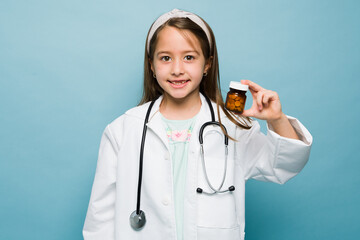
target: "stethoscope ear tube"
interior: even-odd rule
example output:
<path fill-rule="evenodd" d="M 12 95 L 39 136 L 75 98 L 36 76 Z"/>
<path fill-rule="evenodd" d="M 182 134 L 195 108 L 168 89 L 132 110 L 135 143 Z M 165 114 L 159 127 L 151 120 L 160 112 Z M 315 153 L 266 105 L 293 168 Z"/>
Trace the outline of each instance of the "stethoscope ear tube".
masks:
<path fill-rule="evenodd" d="M 221 190 L 222 187 L 225 181 L 227 170 L 228 147 L 228 136 L 226 127 L 224 125 L 217 121 L 215 121 L 215 118 L 213 108 L 210 99 L 209 99 L 205 96 L 206 100 L 208 103 L 210 108 L 212 119 L 212 121 L 207 122 L 202 125 L 199 132 L 200 153 L 203 171 L 204 176 L 208 185 L 212 191 L 213 192 L 205 192 L 202 188 L 198 187 L 196 190 L 197 193 L 201 194 L 203 193 L 207 195 L 214 195 L 212 194 L 231 192 L 235 190 L 234 186 L 227 187 L 229 188 L 225 190 Z M 209 179 L 205 162 L 203 142 L 203 133 L 205 128 L 210 125 L 214 125 L 218 126 L 224 130 L 224 137 L 225 151 L 224 170 L 222 180 L 220 185 L 216 188 L 212 185 Z"/>

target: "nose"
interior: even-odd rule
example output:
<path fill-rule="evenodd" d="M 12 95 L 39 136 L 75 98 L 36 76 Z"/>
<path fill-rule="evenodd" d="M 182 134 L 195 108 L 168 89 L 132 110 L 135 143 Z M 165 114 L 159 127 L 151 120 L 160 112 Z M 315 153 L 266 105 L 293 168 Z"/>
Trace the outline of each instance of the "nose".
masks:
<path fill-rule="evenodd" d="M 178 59 L 174 61 L 173 60 L 172 71 L 172 75 L 176 76 L 180 76 L 180 75 L 184 74 L 184 65 L 183 61 L 182 61 Z"/>

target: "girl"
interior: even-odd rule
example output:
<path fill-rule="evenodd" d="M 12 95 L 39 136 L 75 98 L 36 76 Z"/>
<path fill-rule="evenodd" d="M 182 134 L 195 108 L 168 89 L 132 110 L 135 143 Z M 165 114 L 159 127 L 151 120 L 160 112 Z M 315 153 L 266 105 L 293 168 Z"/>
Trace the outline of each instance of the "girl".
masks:
<path fill-rule="evenodd" d="M 312 139 L 311 135 L 299 121 L 282 113 L 279 97 L 276 92 L 267 90 L 248 80 L 242 80 L 243 84 L 248 85 L 253 98 L 253 105 L 241 115 L 235 115 L 225 109 L 220 90 L 218 59 L 214 35 L 207 23 L 195 14 L 174 9 L 158 18 L 149 30 L 145 48 L 144 91 L 140 106 L 129 110 L 106 127 L 101 141 L 98 162 L 88 210 L 83 231 L 85 240 L 120 240 L 145 239 L 210 240 L 214 239 L 233 240 L 244 239 L 245 216 L 244 212 L 245 182 L 250 178 L 282 184 L 299 173 L 308 160 Z M 250 118 L 265 119 L 268 124 L 268 136 L 262 134 L 258 123 Z M 221 127 L 212 124 L 204 128 L 201 126 L 215 117 Z M 227 148 L 224 144 L 226 137 L 230 137 Z"/>

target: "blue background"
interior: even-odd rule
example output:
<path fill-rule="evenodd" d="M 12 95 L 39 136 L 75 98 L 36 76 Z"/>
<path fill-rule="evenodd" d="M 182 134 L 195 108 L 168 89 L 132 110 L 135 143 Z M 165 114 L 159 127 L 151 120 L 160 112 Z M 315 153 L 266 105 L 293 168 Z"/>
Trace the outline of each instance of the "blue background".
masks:
<path fill-rule="evenodd" d="M 230 80 L 250 79 L 267 88 L 278 92 L 282 101 L 284 113 L 298 117 L 314 136 L 314 142 L 309 163 L 299 175 L 284 185 L 251 181 L 247 182 L 246 209 L 246 240 L 272 239 L 276 240 L 319 239 L 357 239 L 360 219 L 360 180 L 359 127 L 356 123 L 359 118 L 360 60 L 360 2 L 356 0 L 294 0 L 192 1 L 125 1 L 105 0 L 21 1 L 1 0 L 0 6 L 0 239 L 48 239 L 80 239 L 96 165 L 100 137 L 106 125 L 140 100 L 142 83 L 144 45 L 148 28 L 159 15 L 176 7 L 197 13 L 209 23 L 215 34 L 218 46 L 223 94 L 227 93 Z"/>

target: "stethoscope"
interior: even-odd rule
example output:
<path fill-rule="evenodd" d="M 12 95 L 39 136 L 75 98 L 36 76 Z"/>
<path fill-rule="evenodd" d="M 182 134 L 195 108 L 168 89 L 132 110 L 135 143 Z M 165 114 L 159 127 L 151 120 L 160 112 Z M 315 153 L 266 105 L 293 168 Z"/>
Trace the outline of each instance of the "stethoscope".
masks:
<path fill-rule="evenodd" d="M 215 120 L 214 111 L 211 102 L 209 98 L 205 96 L 205 98 L 209 106 L 211 112 L 211 116 L 212 120 L 203 124 L 200 129 L 199 136 L 200 150 L 202 166 L 204 174 L 206 181 L 212 192 L 205 192 L 202 188 L 198 187 L 195 191 L 200 194 L 213 195 L 218 193 L 222 193 L 231 192 L 235 190 L 235 186 L 231 186 L 224 190 L 221 189 L 225 181 L 227 170 L 228 146 L 228 142 L 227 131 L 224 125 Z M 224 140 L 225 148 L 225 158 L 223 176 L 222 181 L 218 188 L 216 188 L 211 184 L 207 174 L 205 161 L 204 157 L 203 138 L 203 132 L 206 127 L 211 125 L 215 125 L 220 127 L 224 129 L 225 133 L 225 142 Z M 140 150 L 139 173 L 137 195 L 137 202 L 136 209 L 130 216 L 130 223 L 131 227 L 135 230 L 141 230 L 145 224 L 146 220 L 145 213 L 140 208 L 141 189 L 143 166 L 143 156 L 147 126 L 148 121 L 151 110 L 155 102 L 155 100 L 150 103 L 148 108 L 144 122 L 143 129 L 141 145 Z"/>

